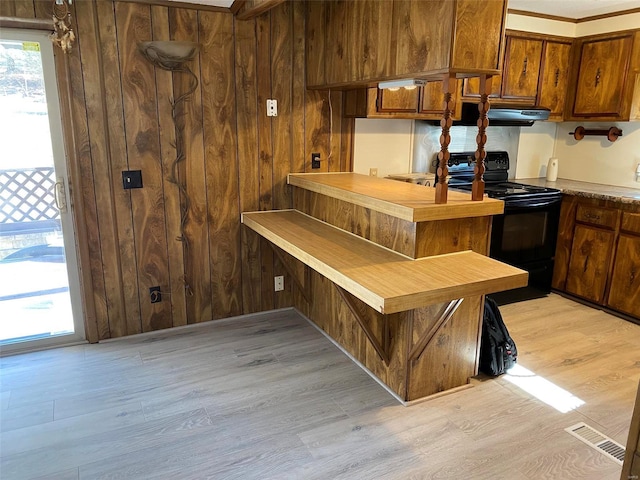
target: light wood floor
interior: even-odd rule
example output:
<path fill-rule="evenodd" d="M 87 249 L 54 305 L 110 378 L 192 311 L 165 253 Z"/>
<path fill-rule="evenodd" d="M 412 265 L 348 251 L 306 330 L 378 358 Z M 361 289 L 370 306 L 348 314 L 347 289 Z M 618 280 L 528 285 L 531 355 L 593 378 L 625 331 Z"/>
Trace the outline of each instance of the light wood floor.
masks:
<path fill-rule="evenodd" d="M 0 476 L 3 480 L 34 478 L 59 479 L 130 478 L 141 479 L 378 479 L 619 479 L 621 467 L 570 436 L 563 429 L 582 420 L 625 445 L 640 371 L 640 327 L 553 294 L 547 298 L 502 307 L 503 314 L 520 351 L 520 364 L 587 402 L 576 410 L 563 414 L 509 383 L 505 378 L 474 380 L 474 388 L 408 407 L 400 406 L 390 395 L 293 310 L 282 311 L 150 335 L 131 337 L 96 345 L 78 346 L 0 358 Z"/>

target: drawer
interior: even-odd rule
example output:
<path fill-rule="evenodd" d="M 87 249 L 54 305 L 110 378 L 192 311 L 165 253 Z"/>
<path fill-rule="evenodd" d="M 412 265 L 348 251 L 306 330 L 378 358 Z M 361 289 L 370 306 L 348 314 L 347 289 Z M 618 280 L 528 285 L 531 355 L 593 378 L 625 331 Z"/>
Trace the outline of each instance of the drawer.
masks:
<path fill-rule="evenodd" d="M 626 232 L 633 233 L 640 235 L 640 213 L 622 212 L 622 221 L 621 230 Z"/>
<path fill-rule="evenodd" d="M 618 210 L 599 207 L 587 206 L 579 204 L 577 208 L 576 219 L 579 222 L 604 227 L 611 229 L 615 229 L 618 220 L 619 212 Z"/>

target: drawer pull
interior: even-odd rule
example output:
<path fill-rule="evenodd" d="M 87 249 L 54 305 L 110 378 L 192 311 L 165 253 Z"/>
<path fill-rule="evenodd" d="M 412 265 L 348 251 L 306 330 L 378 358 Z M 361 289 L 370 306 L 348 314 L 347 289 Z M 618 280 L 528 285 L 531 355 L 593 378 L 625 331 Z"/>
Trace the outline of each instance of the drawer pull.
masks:
<path fill-rule="evenodd" d="M 587 219 L 594 220 L 600 220 L 601 218 L 601 216 L 596 214 L 586 213 L 585 216 Z"/>

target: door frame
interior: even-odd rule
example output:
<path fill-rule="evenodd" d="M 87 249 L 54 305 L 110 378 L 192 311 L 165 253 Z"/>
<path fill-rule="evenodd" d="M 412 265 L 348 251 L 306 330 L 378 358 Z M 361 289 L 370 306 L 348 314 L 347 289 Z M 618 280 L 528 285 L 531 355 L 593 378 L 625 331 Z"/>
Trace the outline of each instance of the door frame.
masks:
<path fill-rule="evenodd" d="M 73 314 L 83 321 L 75 322 L 77 334 L 66 336 L 68 342 L 60 343 L 60 337 L 41 339 L 28 342 L 2 345 L 0 355 L 4 355 L 86 342 L 95 343 L 99 340 L 94 299 L 93 283 L 90 266 L 90 254 L 88 244 L 88 238 L 82 194 L 83 190 L 77 154 L 77 148 L 73 126 L 72 94 L 71 87 L 69 56 L 51 45 L 48 35 L 54 30 L 52 20 L 32 19 L 22 19 L 18 22 L 1 20 L 0 28 L 10 28 L 32 34 L 36 32 L 53 48 L 53 65 L 47 66 L 55 69 L 55 77 L 57 85 L 53 85 L 53 98 L 49 98 L 49 90 L 46 86 L 48 106 L 58 113 L 61 123 L 57 126 L 61 129 L 62 148 L 64 153 L 66 170 L 64 177 L 71 230 L 69 241 L 65 240 L 65 248 L 68 269 L 77 275 L 69 275 L 76 279 L 76 299 L 72 298 Z"/>

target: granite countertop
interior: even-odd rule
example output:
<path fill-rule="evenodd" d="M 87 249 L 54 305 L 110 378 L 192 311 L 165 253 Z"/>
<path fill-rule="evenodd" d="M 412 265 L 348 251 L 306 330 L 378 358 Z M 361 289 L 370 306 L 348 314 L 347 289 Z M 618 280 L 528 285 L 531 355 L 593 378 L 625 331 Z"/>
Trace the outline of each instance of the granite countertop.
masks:
<path fill-rule="evenodd" d="M 564 193 L 588 198 L 592 198 L 615 201 L 640 205 L 640 189 L 599 184 L 558 178 L 555 182 L 548 181 L 544 178 L 526 178 L 514 180 L 516 182 L 532 185 L 559 189 Z"/>

